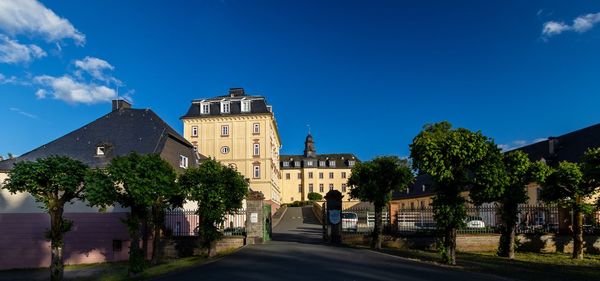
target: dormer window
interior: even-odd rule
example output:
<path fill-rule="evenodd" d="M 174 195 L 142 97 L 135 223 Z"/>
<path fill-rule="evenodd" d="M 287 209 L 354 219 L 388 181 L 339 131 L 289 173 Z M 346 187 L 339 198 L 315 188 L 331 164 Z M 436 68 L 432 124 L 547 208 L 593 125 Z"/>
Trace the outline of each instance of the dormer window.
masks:
<path fill-rule="evenodd" d="M 331 167 L 335 167 L 336 165 L 334 160 L 329 160 L 329 166 Z"/>
<path fill-rule="evenodd" d="M 349 160 L 349 162 L 348 163 L 350 167 L 353 167 L 355 165 L 355 161 L 353 160 Z"/>
<path fill-rule="evenodd" d="M 97 146 L 96 152 L 96 156 L 105 156 L 106 151 L 106 147 L 104 146 Z"/>
<path fill-rule="evenodd" d="M 309 160 L 307 162 L 306 160 L 306 165 L 309 166 L 313 166 L 313 161 Z"/>
<path fill-rule="evenodd" d="M 283 167 L 289 167 L 289 162 L 287 161 L 283 161 Z"/>
<path fill-rule="evenodd" d="M 241 100 L 241 112 L 250 112 L 251 110 L 251 101 L 249 100 Z"/>
<path fill-rule="evenodd" d="M 201 114 L 209 114 L 210 112 L 210 104 L 207 102 L 201 102 L 200 107 Z"/>
<path fill-rule="evenodd" d="M 182 168 L 187 169 L 188 167 L 188 157 L 181 155 L 180 156 L 180 161 L 179 166 Z"/>
<path fill-rule="evenodd" d="M 319 161 L 319 166 L 324 167 L 326 166 L 326 161 Z"/>
<path fill-rule="evenodd" d="M 294 164 L 295 167 L 300 167 L 300 161 L 295 161 Z"/>
<path fill-rule="evenodd" d="M 230 109 L 230 101 L 221 101 L 220 105 L 221 107 L 221 113 L 223 114 L 227 114 L 231 112 Z"/>

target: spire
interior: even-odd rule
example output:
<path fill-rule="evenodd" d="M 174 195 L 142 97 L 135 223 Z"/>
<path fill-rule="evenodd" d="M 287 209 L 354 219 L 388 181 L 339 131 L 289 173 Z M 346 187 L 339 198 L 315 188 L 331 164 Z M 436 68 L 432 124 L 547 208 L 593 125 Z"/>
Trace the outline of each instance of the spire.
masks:
<path fill-rule="evenodd" d="M 309 132 L 307 136 L 305 141 L 305 145 L 304 156 L 313 158 L 316 157 L 316 150 L 314 144 L 313 138 L 310 132 L 310 126 L 309 128 Z"/>

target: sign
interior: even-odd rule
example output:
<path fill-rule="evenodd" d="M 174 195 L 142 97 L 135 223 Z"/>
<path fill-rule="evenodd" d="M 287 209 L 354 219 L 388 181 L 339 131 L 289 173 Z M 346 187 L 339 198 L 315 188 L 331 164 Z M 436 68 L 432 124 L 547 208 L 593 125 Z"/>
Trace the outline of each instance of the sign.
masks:
<path fill-rule="evenodd" d="M 251 213 L 250 219 L 251 223 L 258 223 L 258 213 Z"/>
<path fill-rule="evenodd" d="M 329 220 L 331 224 L 339 224 L 341 220 L 341 211 L 339 210 L 329 210 L 328 212 L 329 216 Z"/>

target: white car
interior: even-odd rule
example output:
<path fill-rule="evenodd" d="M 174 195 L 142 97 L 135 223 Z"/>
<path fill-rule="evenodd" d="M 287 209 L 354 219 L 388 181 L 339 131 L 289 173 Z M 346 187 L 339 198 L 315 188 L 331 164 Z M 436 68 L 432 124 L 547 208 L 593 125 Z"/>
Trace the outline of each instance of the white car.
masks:
<path fill-rule="evenodd" d="M 352 212 L 342 212 L 341 217 L 342 217 L 341 221 L 342 225 L 342 231 L 352 231 L 357 232 L 358 228 L 358 216 L 356 213 Z"/>
<path fill-rule="evenodd" d="M 466 227 L 469 228 L 473 228 L 478 229 L 485 228 L 485 223 L 481 217 L 471 216 L 470 216 L 466 218 Z"/>

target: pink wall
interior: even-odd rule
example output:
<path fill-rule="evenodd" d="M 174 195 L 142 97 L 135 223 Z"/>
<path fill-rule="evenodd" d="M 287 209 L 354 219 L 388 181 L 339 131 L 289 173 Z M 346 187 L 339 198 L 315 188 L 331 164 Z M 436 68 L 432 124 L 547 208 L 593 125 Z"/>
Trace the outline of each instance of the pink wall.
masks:
<path fill-rule="evenodd" d="M 64 259 L 65 264 L 95 263 L 99 262 L 125 260 L 128 258 L 129 241 L 127 230 L 121 219 L 126 217 L 127 213 L 68 213 L 64 216 L 74 221 L 73 229 L 65 235 Z M 49 216 L 44 213 L 0 213 L 0 262 L 0 269 L 48 267 L 50 262 L 50 243 L 44 239 L 44 232 L 49 226 Z M 122 249 L 117 252 L 113 251 L 113 240 L 122 240 Z"/>

